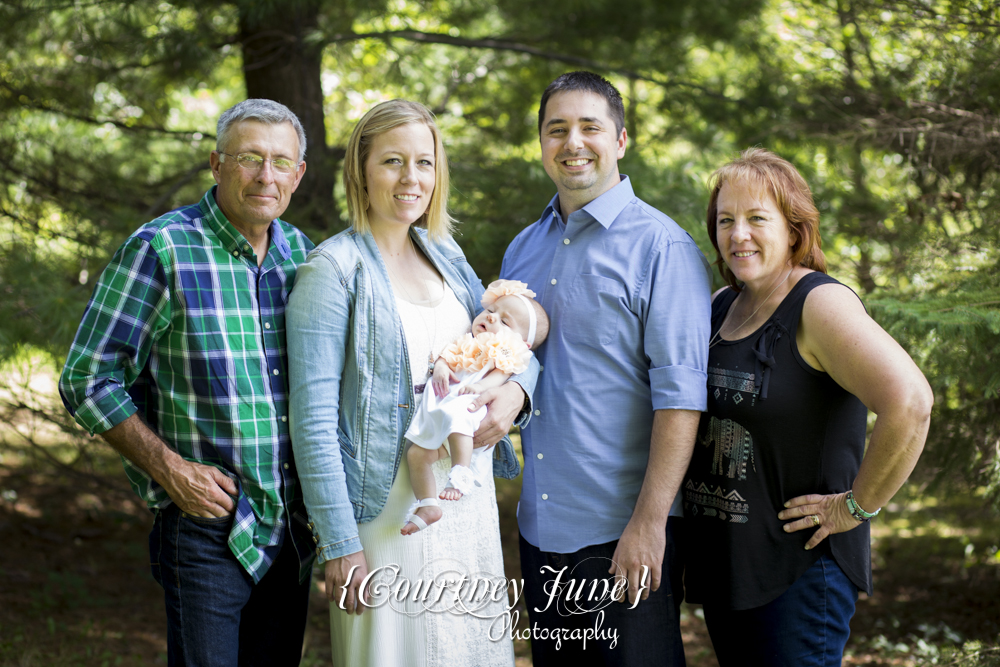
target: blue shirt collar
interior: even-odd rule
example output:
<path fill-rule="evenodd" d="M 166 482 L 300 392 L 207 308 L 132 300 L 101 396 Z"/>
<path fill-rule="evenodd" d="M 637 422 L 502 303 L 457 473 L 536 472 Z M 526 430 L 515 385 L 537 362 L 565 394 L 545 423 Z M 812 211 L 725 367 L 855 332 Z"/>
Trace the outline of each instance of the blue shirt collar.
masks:
<path fill-rule="evenodd" d="M 629 177 L 625 175 L 620 175 L 620 183 L 590 202 L 581 209 L 605 228 L 609 228 L 614 221 L 621 213 L 627 204 L 633 200 L 635 196 Z M 558 193 L 550 201 L 543 213 L 542 220 L 550 218 L 554 221 L 555 215 L 558 211 Z"/>

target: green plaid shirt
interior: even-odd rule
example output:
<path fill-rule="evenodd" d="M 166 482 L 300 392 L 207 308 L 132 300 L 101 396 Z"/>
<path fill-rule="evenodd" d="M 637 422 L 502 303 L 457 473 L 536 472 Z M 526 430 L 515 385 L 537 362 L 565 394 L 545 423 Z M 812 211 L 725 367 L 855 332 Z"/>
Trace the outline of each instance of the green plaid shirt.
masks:
<path fill-rule="evenodd" d="M 289 522 L 303 577 L 308 574 L 313 558 L 313 547 L 289 439 L 286 348 L 284 313 L 297 268 L 314 245 L 299 231 L 281 220 L 272 221 L 269 252 L 259 268 L 253 249 L 218 208 L 212 188 L 197 205 L 177 209 L 141 227 L 120 247 L 97 283 L 68 356 L 59 387 L 64 402 L 79 424 L 93 433 L 102 433 L 139 411 L 153 430 L 185 459 L 218 467 L 236 482 L 240 490 L 228 546 L 255 581 L 259 581 L 278 554 Z M 133 488 L 151 509 L 171 504 L 167 492 L 144 471 L 123 457 L 124 468 Z"/>

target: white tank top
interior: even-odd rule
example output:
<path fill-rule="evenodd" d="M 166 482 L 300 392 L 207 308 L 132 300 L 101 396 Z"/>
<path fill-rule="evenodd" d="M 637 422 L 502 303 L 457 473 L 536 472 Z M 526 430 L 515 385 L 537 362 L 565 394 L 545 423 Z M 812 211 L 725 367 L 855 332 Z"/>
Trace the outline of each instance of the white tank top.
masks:
<path fill-rule="evenodd" d="M 428 359 L 436 359 L 445 346 L 461 335 L 471 330 L 471 320 L 466 309 L 458 300 L 449 286 L 445 282 L 443 298 L 435 306 L 425 306 L 413 304 L 395 294 L 397 308 L 404 331 L 414 385 L 423 384 L 429 378 Z"/>

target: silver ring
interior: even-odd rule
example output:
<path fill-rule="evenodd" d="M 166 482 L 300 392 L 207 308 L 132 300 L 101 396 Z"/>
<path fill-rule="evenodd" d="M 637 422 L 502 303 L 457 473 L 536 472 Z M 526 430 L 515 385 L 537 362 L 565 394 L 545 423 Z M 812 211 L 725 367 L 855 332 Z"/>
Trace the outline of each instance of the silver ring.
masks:
<path fill-rule="evenodd" d="M 811 515 L 811 518 L 813 525 L 817 527 L 821 525 L 821 523 L 820 518 L 816 515 Z"/>

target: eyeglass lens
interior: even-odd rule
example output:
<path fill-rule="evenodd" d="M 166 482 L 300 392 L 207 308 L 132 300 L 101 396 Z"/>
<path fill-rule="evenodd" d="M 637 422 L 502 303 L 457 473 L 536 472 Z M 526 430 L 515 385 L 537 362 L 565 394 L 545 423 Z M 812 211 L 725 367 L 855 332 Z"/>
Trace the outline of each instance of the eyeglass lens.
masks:
<path fill-rule="evenodd" d="M 242 153 L 236 156 L 237 161 L 240 166 L 246 169 L 254 171 L 261 169 L 265 161 L 264 157 L 249 153 Z M 285 158 L 269 159 L 274 170 L 280 173 L 290 173 L 296 169 L 297 164 L 294 162 Z"/>

